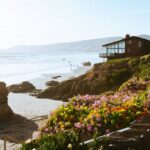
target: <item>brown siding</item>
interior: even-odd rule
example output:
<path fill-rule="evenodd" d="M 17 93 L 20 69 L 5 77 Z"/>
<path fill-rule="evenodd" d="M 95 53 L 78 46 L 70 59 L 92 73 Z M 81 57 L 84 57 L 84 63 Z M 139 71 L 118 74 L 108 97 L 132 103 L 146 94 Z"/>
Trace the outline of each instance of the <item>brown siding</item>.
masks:
<path fill-rule="evenodd" d="M 126 44 L 126 55 L 129 56 L 138 56 L 143 55 L 149 53 L 149 49 L 148 51 L 149 45 L 148 47 L 149 43 L 148 45 L 149 42 L 145 40 L 137 38 L 130 38 L 125 40 L 127 41 L 125 42 Z"/>

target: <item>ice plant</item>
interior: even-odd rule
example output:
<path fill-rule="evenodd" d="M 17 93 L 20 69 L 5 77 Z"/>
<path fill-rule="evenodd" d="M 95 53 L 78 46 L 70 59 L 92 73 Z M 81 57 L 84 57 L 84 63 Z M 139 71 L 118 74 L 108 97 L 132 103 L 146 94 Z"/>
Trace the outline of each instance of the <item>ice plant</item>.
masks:
<path fill-rule="evenodd" d="M 87 132 L 92 135 L 94 132 L 98 132 L 101 134 L 110 133 L 110 131 L 116 130 L 128 126 L 133 120 L 141 120 L 141 117 L 145 115 L 150 107 L 150 91 L 146 89 L 149 82 L 143 80 L 139 80 L 134 78 L 123 84 L 119 91 L 112 94 L 104 95 L 106 94 L 96 95 L 79 95 L 68 100 L 70 101 L 53 112 L 51 114 L 48 121 L 47 125 L 42 128 L 41 131 L 42 134 L 53 134 L 70 130 L 74 130 L 80 133 L 85 132 L 83 133 Z"/>

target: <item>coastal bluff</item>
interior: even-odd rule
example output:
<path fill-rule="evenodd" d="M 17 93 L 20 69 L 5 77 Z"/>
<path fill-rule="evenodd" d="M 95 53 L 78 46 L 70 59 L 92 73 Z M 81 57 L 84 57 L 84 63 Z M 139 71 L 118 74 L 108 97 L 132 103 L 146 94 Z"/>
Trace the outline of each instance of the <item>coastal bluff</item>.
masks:
<path fill-rule="evenodd" d="M 144 55 L 146 56 L 136 57 L 132 57 L 120 59 L 111 60 L 103 63 L 95 64 L 92 69 L 87 72 L 87 73 L 76 78 L 64 81 L 59 83 L 57 86 L 49 87 L 39 92 L 36 96 L 39 98 L 47 98 L 67 101 L 69 97 L 70 98 L 77 95 L 83 95 L 88 94 L 93 95 L 93 94 L 97 95 L 106 92 L 110 92 L 118 90 L 118 89 L 122 84 L 128 80 L 133 77 L 142 78 L 149 78 L 150 76 L 150 55 Z"/>
<path fill-rule="evenodd" d="M 8 105 L 8 101 L 6 100 L 8 100 L 7 96 L 8 98 L 8 91 L 6 87 L 6 84 L 4 82 L 0 82 L 0 120 L 4 120 L 11 116 L 13 113 L 11 109 Z"/>

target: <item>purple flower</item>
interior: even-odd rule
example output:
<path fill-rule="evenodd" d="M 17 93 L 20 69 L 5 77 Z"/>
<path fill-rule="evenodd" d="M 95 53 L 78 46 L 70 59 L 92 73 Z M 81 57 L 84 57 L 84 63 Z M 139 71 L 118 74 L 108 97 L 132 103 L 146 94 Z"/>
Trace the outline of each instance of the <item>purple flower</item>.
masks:
<path fill-rule="evenodd" d="M 89 95 L 85 95 L 84 99 L 87 100 L 89 99 Z"/>
<path fill-rule="evenodd" d="M 90 131 L 92 131 L 93 128 L 91 124 L 88 124 L 87 126 L 87 130 Z"/>
<path fill-rule="evenodd" d="M 73 102 L 73 105 L 76 106 L 76 102 Z"/>
<path fill-rule="evenodd" d="M 101 119 L 102 118 L 98 117 L 95 119 L 99 122 Z"/>

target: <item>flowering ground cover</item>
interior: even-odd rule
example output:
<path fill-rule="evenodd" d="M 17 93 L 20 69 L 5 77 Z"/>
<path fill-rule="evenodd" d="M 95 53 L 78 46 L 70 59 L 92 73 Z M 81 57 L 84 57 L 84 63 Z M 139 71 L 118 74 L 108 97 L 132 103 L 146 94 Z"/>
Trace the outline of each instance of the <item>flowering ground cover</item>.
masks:
<path fill-rule="evenodd" d="M 39 138 L 32 143 L 35 147 L 40 149 L 38 145 L 33 144 L 34 142 L 44 144 L 41 140 L 46 137 L 49 136 L 57 135 L 61 133 L 63 134 L 75 132 L 77 136 L 75 138 L 79 143 L 93 137 L 93 135 L 102 135 L 119 129 L 128 126 L 131 122 L 135 120 L 140 119 L 149 112 L 150 104 L 150 80 L 145 80 L 134 78 L 132 78 L 121 86 L 117 92 L 111 94 L 91 95 L 77 96 L 70 99 L 69 102 L 63 105 L 53 112 L 51 114 L 46 125 L 39 130 Z M 73 149 L 73 148 L 71 143 L 70 148 L 66 146 L 66 149 Z M 72 142 L 69 140 L 68 144 Z"/>

